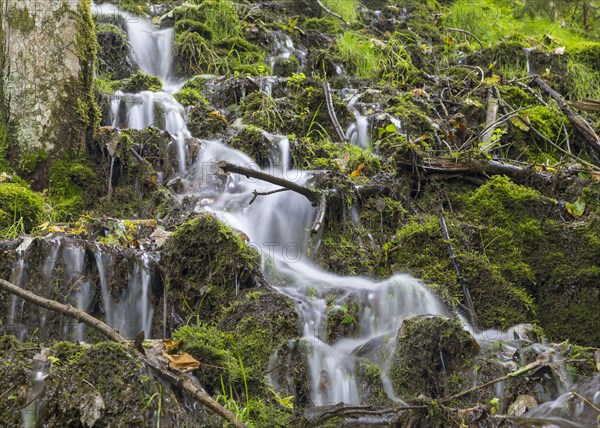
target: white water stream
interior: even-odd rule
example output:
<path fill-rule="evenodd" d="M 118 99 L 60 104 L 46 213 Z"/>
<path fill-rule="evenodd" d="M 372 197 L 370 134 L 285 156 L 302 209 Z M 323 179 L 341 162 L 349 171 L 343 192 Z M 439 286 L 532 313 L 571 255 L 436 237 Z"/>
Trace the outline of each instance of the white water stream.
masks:
<path fill-rule="evenodd" d="M 126 18 L 126 29 L 134 58 L 144 72 L 160 77 L 164 83 L 165 92 L 130 94 L 117 92 L 111 96 L 108 120 L 114 127 L 140 129 L 153 125 L 171 133 L 178 143 L 179 175 L 186 178 L 185 192 L 199 197 L 197 211 L 210 211 L 232 227 L 246 233 L 252 246 L 261 252 L 266 275 L 276 283 L 280 292 L 291 297 L 297 305 L 301 320 L 301 333 L 308 346 L 307 356 L 311 380 L 313 402 L 318 405 L 339 403 L 360 404 L 361 399 L 355 373 L 353 351 L 373 338 L 388 335 L 394 337 L 403 319 L 422 314 L 451 315 L 446 307 L 419 281 L 408 275 L 397 275 L 380 282 L 361 277 L 344 277 L 320 270 L 308 256 L 312 247 L 307 235 L 316 211 L 305 197 L 290 191 L 259 197 L 249 206 L 254 191 L 267 192 L 277 189 L 274 185 L 232 174 L 224 181 L 215 171 L 214 163 L 223 160 L 259 169 L 248 156 L 226 146 L 219 141 L 200 140 L 200 149 L 195 160 L 187 157 L 186 140 L 195 137 L 201 139 L 201 135 L 191 136 L 187 128 L 185 108 L 172 97 L 182 84 L 176 81 L 171 70 L 173 31 L 158 29 L 149 22 L 134 18 L 110 5 L 93 7 L 95 13 L 120 15 Z M 115 259 L 98 245 L 92 256 L 97 269 L 106 321 L 115 328 L 126 322 L 130 338 L 142 329 L 150 338 L 153 310 L 149 297 L 151 278 L 148 256 L 143 254 L 131 266 L 129 281 L 118 300 L 111 297 L 108 277 Z M 61 256 L 68 280 L 73 286 L 72 303 L 85 311 L 91 303 L 89 279 L 86 274 L 85 250 L 68 240 L 57 240 L 43 269 L 43 277 L 51 282 L 57 262 Z M 341 339 L 330 345 L 327 337 L 326 320 L 331 311 L 343 308 L 343 300 L 350 297 L 360 301 L 360 310 L 355 320 L 357 333 L 355 337 Z M 268 172 L 302 184 L 308 184 L 312 178 L 312 172 L 290 169 L 289 139 L 273 135 L 279 152 L 273 159 Z M 353 143 L 367 148 L 370 143 L 368 118 L 352 108 L 357 122 L 346 132 Z M 275 35 L 274 51 L 271 61 L 286 60 L 294 50 L 290 40 Z M 9 323 L 18 323 L 23 310 L 20 301 L 15 298 L 10 306 Z M 23 263 L 19 262 L 14 271 L 13 282 L 20 286 L 27 278 Z M 84 332 L 79 325 L 71 326 L 74 339 L 83 340 Z"/>

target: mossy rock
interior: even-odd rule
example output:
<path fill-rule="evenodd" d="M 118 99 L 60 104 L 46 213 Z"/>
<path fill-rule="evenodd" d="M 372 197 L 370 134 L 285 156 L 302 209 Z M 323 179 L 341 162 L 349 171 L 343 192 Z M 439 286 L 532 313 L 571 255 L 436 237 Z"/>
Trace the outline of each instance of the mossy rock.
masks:
<path fill-rule="evenodd" d="M 376 406 L 393 406 L 393 402 L 388 397 L 383 384 L 382 377 L 382 369 L 380 366 L 365 359 L 359 359 L 356 363 L 355 370 L 359 392 L 361 399 L 361 403 Z"/>
<path fill-rule="evenodd" d="M 162 82 L 158 77 L 149 75 L 141 71 L 138 71 L 132 75 L 127 79 L 120 83 L 119 87 L 123 92 L 132 93 L 138 93 L 144 91 L 150 91 L 157 92 L 162 90 Z"/>
<path fill-rule="evenodd" d="M 463 327 L 460 321 L 454 318 L 420 316 L 403 321 L 398 333 L 396 347 L 392 356 L 388 374 L 391 380 L 395 393 L 403 397 L 416 397 L 422 394 L 433 399 L 449 396 L 471 386 L 474 379 L 474 366 L 475 358 L 479 353 L 479 346 L 474 338 Z"/>
<path fill-rule="evenodd" d="M 227 120 L 223 115 L 206 104 L 199 104 L 191 108 L 188 113 L 188 129 L 195 138 L 210 138 L 222 134 L 227 131 L 229 125 Z"/>
<path fill-rule="evenodd" d="M 44 210 L 44 198 L 39 194 L 29 189 L 18 184 L 8 183 L 0 183 L 0 210 L 4 212 L 3 220 L 0 220 L 0 230 L 4 229 L 10 226 L 15 222 L 22 221 L 23 225 L 23 229 L 26 233 L 42 221 Z"/>
<path fill-rule="evenodd" d="M 199 34 L 195 32 L 185 31 L 177 34 L 175 40 L 173 48 L 174 64 L 177 74 L 182 77 L 186 77 L 210 72 L 213 73 L 218 70 L 219 59 L 211 43 Z"/>
<path fill-rule="evenodd" d="M 21 351 L 22 345 L 18 342 L 14 336 L 4 334 L 0 336 L 0 358 L 3 362 L 0 366 L 0 388 L 5 391 L 14 391 L 8 398 L 0 401 L 0 426 L 8 428 L 10 427 L 21 426 L 23 422 L 21 408 L 28 404 L 26 392 L 28 387 L 33 381 L 33 376 L 31 359 L 33 355 L 30 351 Z"/>
<path fill-rule="evenodd" d="M 174 95 L 174 97 L 178 102 L 184 106 L 208 106 L 209 103 L 199 90 L 189 87 L 183 87 L 179 92 Z"/>
<path fill-rule="evenodd" d="M 289 340 L 297 338 L 299 334 L 299 318 L 293 301 L 288 297 L 275 291 L 254 291 L 246 293 L 243 299 L 236 302 L 225 310 L 218 325 L 221 330 L 232 336 L 234 349 L 241 355 L 248 378 L 264 388 L 265 377 L 272 354 Z"/>
<path fill-rule="evenodd" d="M 86 348 L 76 346 L 69 349 L 59 345 L 59 355 L 66 359 L 59 362 L 56 369 L 47 380 L 48 396 L 54 398 L 45 403 L 41 419 L 45 424 L 67 426 L 80 421 L 94 405 L 94 400 L 101 400 L 105 409 L 95 423 L 108 425 L 125 424 L 134 424 L 147 418 L 158 405 L 157 401 L 150 402 L 149 408 L 143 408 L 152 393 L 147 390 L 142 380 L 144 373 L 142 368 L 121 345 L 102 343 Z"/>
<path fill-rule="evenodd" d="M 233 138 L 229 144 L 230 146 L 247 154 L 255 160 L 259 166 L 264 167 L 268 166 L 273 154 L 276 150 L 276 148 L 268 136 L 259 128 L 252 126 L 244 126 L 237 135 Z"/>
<path fill-rule="evenodd" d="M 99 48 L 97 56 L 97 71 L 99 75 L 109 76 L 113 80 L 119 80 L 127 78 L 135 71 L 135 67 L 129 56 L 129 46 L 125 32 L 113 24 L 105 24 L 101 23 L 96 25 L 96 36 Z"/>
<path fill-rule="evenodd" d="M 361 301 L 359 295 L 352 293 L 342 298 L 338 298 L 338 294 L 345 294 L 344 292 L 336 294 L 336 290 L 332 290 L 326 297 L 328 307 L 327 307 L 326 330 L 328 343 L 332 344 L 343 338 L 350 338 L 354 337 L 358 334 L 361 310 Z"/>
<path fill-rule="evenodd" d="M 175 310 L 185 318 L 190 315 L 196 316 L 200 319 L 214 322 L 229 303 L 234 302 L 239 291 L 254 287 L 254 273 L 259 268 L 260 256 L 245 243 L 243 238 L 229 227 L 210 214 L 202 214 L 197 217 L 181 225 L 165 244 L 161 262 L 165 272 L 165 281 L 169 289 L 169 298 Z"/>

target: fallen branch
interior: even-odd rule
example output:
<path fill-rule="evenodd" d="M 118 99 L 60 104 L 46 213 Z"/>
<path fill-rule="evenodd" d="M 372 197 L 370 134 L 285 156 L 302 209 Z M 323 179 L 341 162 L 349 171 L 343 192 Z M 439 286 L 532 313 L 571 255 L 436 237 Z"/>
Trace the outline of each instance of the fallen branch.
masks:
<path fill-rule="evenodd" d="M 312 205 L 317 207 L 317 211 L 315 220 L 311 228 L 311 233 L 316 234 L 321 228 L 323 224 L 326 210 L 326 197 L 322 192 L 300 185 L 288 180 L 254 169 L 241 166 L 224 161 L 220 161 L 215 165 L 226 173 L 235 173 L 243 175 L 249 178 L 253 178 L 280 186 L 285 189 L 293 191 L 304 196 L 310 201 Z M 251 204 L 257 196 L 255 191 L 255 197 L 251 200 Z M 276 192 L 283 191 L 278 189 Z"/>
<path fill-rule="evenodd" d="M 249 203 L 249 205 L 250 205 L 255 201 L 258 196 L 266 196 L 270 195 L 287 191 L 291 190 L 286 188 L 280 188 L 282 189 L 277 189 L 272 191 L 266 192 L 257 192 L 255 189 L 253 192 L 253 197 Z"/>
<path fill-rule="evenodd" d="M 388 426 L 396 421 L 403 411 L 412 410 L 418 410 L 427 409 L 428 405 L 414 405 L 404 406 L 396 408 L 392 407 L 376 406 L 367 405 L 363 406 L 353 406 L 340 403 L 332 406 L 324 406 L 314 408 L 307 412 L 303 415 L 304 419 L 310 424 L 314 424 L 319 423 L 319 425 L 332 418 L 346 418 L 357 419 L 361 417 L 368 417 L 371 423 L 378 422 L 383 425 Z"/>
<path fill-rule="evenodd" d="M 544 184 L 551 184 L 553 177 L 551 174 L 543 173 L 530 168 L 524 168 L 514 165 L 494 160 L 487 161 L 482 159 L 478 159 L 468 158 L 462 159 L 435 157 L 430 157 L 422 160 L 419 166 L 425 172 L 431 174 L 458 175 L 480 174 L 481 175 L 505 175 L 517 182 L 522 183 L 534 179 Z M 399 157 L 395 159 L 398 165 L 408 168 L 413 169 L 414 163 L 413 159 Z"/>
<path fill-rule="evenodd" d="M 124 346 L 125 349 L 138 358 L 158 375 L 188 393 L 208 409 L 231 423 L 238 428 L 246 428 L 245 424 L 238 419 L 233 413 L 225 408 L 206 393 L 197 388 L 190 380 L 180 374 L 160 366 L 157 362 L 153 361 L 137 350 L 132 343 L 123 338 L 118 332 L 103 322 L 76 308 L 42 297 L 0 278 L 0 289 L 17 296 L 30 303 L 60 314 L 72 318 L 85 324 L 99 332 L 108 339 Z"/>
<path fill-rule="evenodd" d="M 504 381 L 517 376 L 528 372 L 539 367 L 545 364 L 537 361 L 527 365 L 517 370 L 499 378 L 494 379 L 490 381 L 476 386 L 460 392 L 456 394 L 438 399 L 437 402 L 442 403 L 448 402 L 489 386 L 493 385 L 499 382 Z"/>
<path fill-rule="evenodd" d="M 326 103 L 329 115 L 333 125 L 339 138 L 341 143 L 346 142 L 346 136 L 337 118 L 334 107 L 331 94 L 331 89 L 329 84 L 326 80 L 323 84 Z"/>
<path fill-rule="evenodd" d="M 469 291 L 466 283 L 462 275 L 461 269 L 456 259 L 452 246 L 448 229 L 444 217 L 440 217 L 439 220 L 440 227 L 442 231 L 442 234 L 447 243 L 447 250 L 452 264 L 457 275 L 458 282 L 460 283 L 463 291 L 463 295 L 465 300 L 465 304 L 469 312 L 470 321 L 473 326 L 476 326 L 476 315 L 473 302 Z"/>
<path fill-rule="evenodd" d="M 550 87 L 547 83 L 538 76 L 533 79 L 532 83 L 539 87 L 555 100 L 561 110 L 567 117 L 569 121 L 582 137 L 590 148 L 598 155 L 600 155 L 600 139 L 594 130 L 584 118 L 573 111 L 563 96 Z"/>
<path fill-rule="evenodd" d="M 304 196 L 314 205 L 318 205 L 322 193 L 318 191 L 295 183 L 289 180 L 279 177 L 254 169 L 245 167 L 227 162 L 228 161 L 220 161 L 215 165 L 224 172 L 229 173 L 235 173 L 246 176 L 248 178 L 253 178 L 273 184 L 291 190 Z"/>

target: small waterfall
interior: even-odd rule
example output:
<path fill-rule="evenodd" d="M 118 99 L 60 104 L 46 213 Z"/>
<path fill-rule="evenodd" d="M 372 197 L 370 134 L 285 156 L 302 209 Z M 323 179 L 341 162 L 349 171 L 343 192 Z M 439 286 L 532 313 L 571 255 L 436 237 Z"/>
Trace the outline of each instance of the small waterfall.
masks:
<path fill-rule="evenodd" d="M 527 74 L 531 74 L 532 72 L 530 64 L 530 56 L 531 52 L 535 50 L 535 48 L 523 48 L 526 58 L 526 72 Z"/>
<path fill-rule="evenodd" d="M 83 240 L 65 237 L 50 237 L 38 240 L 26 251 L 22 253 L 13 271 L 12 281 L 17 285 L 52 298 L 52 293 L 61 293 L 61 299 L 86 312 L 92 314 L 95 296 L 100 295 L 103 314 L 94 314 L 112 327 L 118 329 L 124 337 L 132 338 L 143 329 L 147 338 L 152 336 L 152 321 L 154 309 L 151 293 L 155 280 L 156 261 L 151 254 L 140 252 L 125 254 L 112 247 L 91 244 Z M 81 342 L 86 338 L 84 324 L 59 317 L 49 318 L 50 313 L 43 309 L 34 312 L 24 311 L 27 304 L 18 298 L 12 298 L 7 317 L 8 326 L 17 332 L 20 340 L 25 340 L 27 331 L 23 324 L 37 327 L 41 338 L 57 335 L 63 338 Z M 115 268 L 122 269 L 123 263 L 131 264 L 128 275 L 124 278 L 118 277 Z M 126 285 L 117 298 L 113 296 L 118 293 L 111 292 L 111 287 L 117 287 L 125 281 Z M 40 269 L 37 262 L 41 258 L 45 259 Z M 46 291 L 51 284 L 54 291 Z"/>
<path fill-rule="evenodd" d="M 298 59 L 299 65 L 298 69 L 293 71 L 298 71 L 303 70 L 306 53 L 301 50 L 295 49 L 292 39 L 286 34 L 280 31 L 271 31 L 272 41 L 272 52 L 270 56 L 268 56 L 266 60 L 272 70 L 274 70 L 278 65 L 283 64 L 290 59 L 292 55 Z"/>
<path fill-rule="evenodd" d="M 369 148 L 371 144 L 370 127 L 371 127 L 370 118 L 369 112 L 362 112 L 362 110 L 366 110 L 363 105 L 360 108 L 357 102 L 361 95 L 354 89 L 342 89 L 341 94 L 348 102 L 347 107 L 353 114 L 356 120 L 348 126 L 346 133 L 346 138 L 351 144 L 359 146 L 363 148 Z"/>

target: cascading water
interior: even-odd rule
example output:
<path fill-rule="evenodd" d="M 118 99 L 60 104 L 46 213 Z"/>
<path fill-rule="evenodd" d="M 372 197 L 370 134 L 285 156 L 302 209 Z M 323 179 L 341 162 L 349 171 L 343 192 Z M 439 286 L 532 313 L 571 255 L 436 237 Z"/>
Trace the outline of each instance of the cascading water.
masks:
<path fill-rule="evenodd" d="M 147 337 L 151 337 L 153 308 L 151 296 L 154 278 L 155 262 L 150 254 L 141 252 L 130 254 L 127 263 L 131 263 L 127 277 L 127 285 L 116 298 L 112 292 L 110 276 L 114 273 L 117 256 L 114 252 L 109 252 L 110 247 L 89 244 L 85 241 L 73 238 L 49 236 L 29 246 L 21 255 L 13 271 L 12 281 L 18 286 L 29 289 L 39 290 L 44 295 L 48 293 L 43 290 L 52 284 L 66 296 L 68 303 L 81 310 L 91 313 L 95 300 L 96 290 L 101 289 L 100 306 L 106 323 L 120 331 L 123 336 L 131 338 L 142 330 Z M 50 313 L 42 309 L 28 316 L 38 319 L 40 337 L 45 338 L 53 335 L 80 342 L 86 339 L 84 324 L 56 317 L 50 326 L 47 319 Z M 19 339 L 24 341 L 27 331 L 23 323 L 25 304 L 22 299 L 13 295 L 7 318 L 8 325 L 18 333 Z M 36 261 L 42 254 L 45 258 L 42 268 L 38 270 Z M 120 281 L 116 277 L 112 285 Z M 123 264 L 124 255 L 119 263 Z"/>
<path fill-rule="evenodd" d="M 185 122 L 185 110 L 171 95 L 176 85 L 167 84 L 167 93 L 113 94 L 110 105 L 109 122 L 114 126 L 140 129 L 154 124 L 177 136 L 180 143 L 180 177 L 185 178 L 185 193 L 196 197 L 198 201 L 196 210 L 212 212 L 235 229 L 242 231 L 248 236 L 250 245 L 261 252 L 266 275 L 281 293 L 289 296 L 296 303 L 301 320 L 301 331 L 308 361 L 312 401 L 318 405 L 336 403 L 361 404 L 361 397 L 355 374 L 355 351 L 376 338 L 394 337 L 403 320 L 418 314 L 450 315 L 448 309 L 419 281 L 407 275 L 397 275 L 381 282 L 359 277 L 343 277 L 320 270 L 308 256 L 311 246 L 306 232 L 314 219 L 316 210 L 305 197 L 290 191 L 271 193 L 279 187 L 232 173 L 225 178 L 215 170 L 215 163 L 223 160 L 259 170 L 257 165 L 246 155 L 214 140 L 200 140 L 200 149 L 191 166 L 185 155 L 185 138 L 190 138 Z M 172 33 L 156 29 L 147 23 L 126 26 L 134 56 L 142 70 L 170 80 L 171 47 L 162 46 Z M 105 307 L 106 318 L 112 324 L 131 311 L 136 311 L 138 330 L 149 332 L 153 309 L 147 304 L 148 270 L 143 257 L 135 266 L 130 277 L 142 285 L 139 291 L 131 292 L 132 282 L 119 301 Z M 291 169 L 288 138 L 269 135 L 277 149 L 266 172 L 306 186 L 312 178 L 313 172 Z M 356 335 L 335 340 L 327 337 L 326 319 L 336 311 L 343 311 L 349 298 L 360 302 L 360 310 L 350 322 L 356 323 Z M 364 147 L 370 146 L 369 117 L 356 106 L 358 95 L 350 99 L 349 106 L 357 121 L 348 129 L 347 136 L 352 143 Z M 279 61 L 289 59 L 294 51 L 291 40 L 275 35 L 273 54 L 270 58 L 272 68 Z M 95 254 L 104 302 L 110 301 L 107 273 L 111 263 L 106 255 L 99 250 Z M 263 91 L 269 93 L 275 80 L 266 78 Z M 384 377 L 383 383 L 391 399 L 396 399 Z M 256 197 L 255 192 L 271 194 Z"/>
<path fill-rule="evenodd" d="M 178 173 L 183 176 L 188 162 L 187 156 L 186 141 L 192 137 L 187 128 L 185 117 L 185 108 L 172 96 L 182 87 L 182 83 L 175 79 L 172 72 L 172 65 L 173 59 L 172 50 L 174 35 L 173 29 L 159 29 L 150 22 L 122 11 L 111 4 L 93 5 L 92 12 L 101 15 L 117 15 L 123 18 L 133 57 L 140 68 L 145 73 L 159 77 L 163 83 L 163 92 L 144 91 L 138 94 L 126 94 L 117 90 L 110 98 L 110 113 L 107 122 L 113 127 L 137 129 L 143 129 L 150 126 L 155 126 L 170 133 L 175 139 L 177 144 L 178 164 Z"/>

